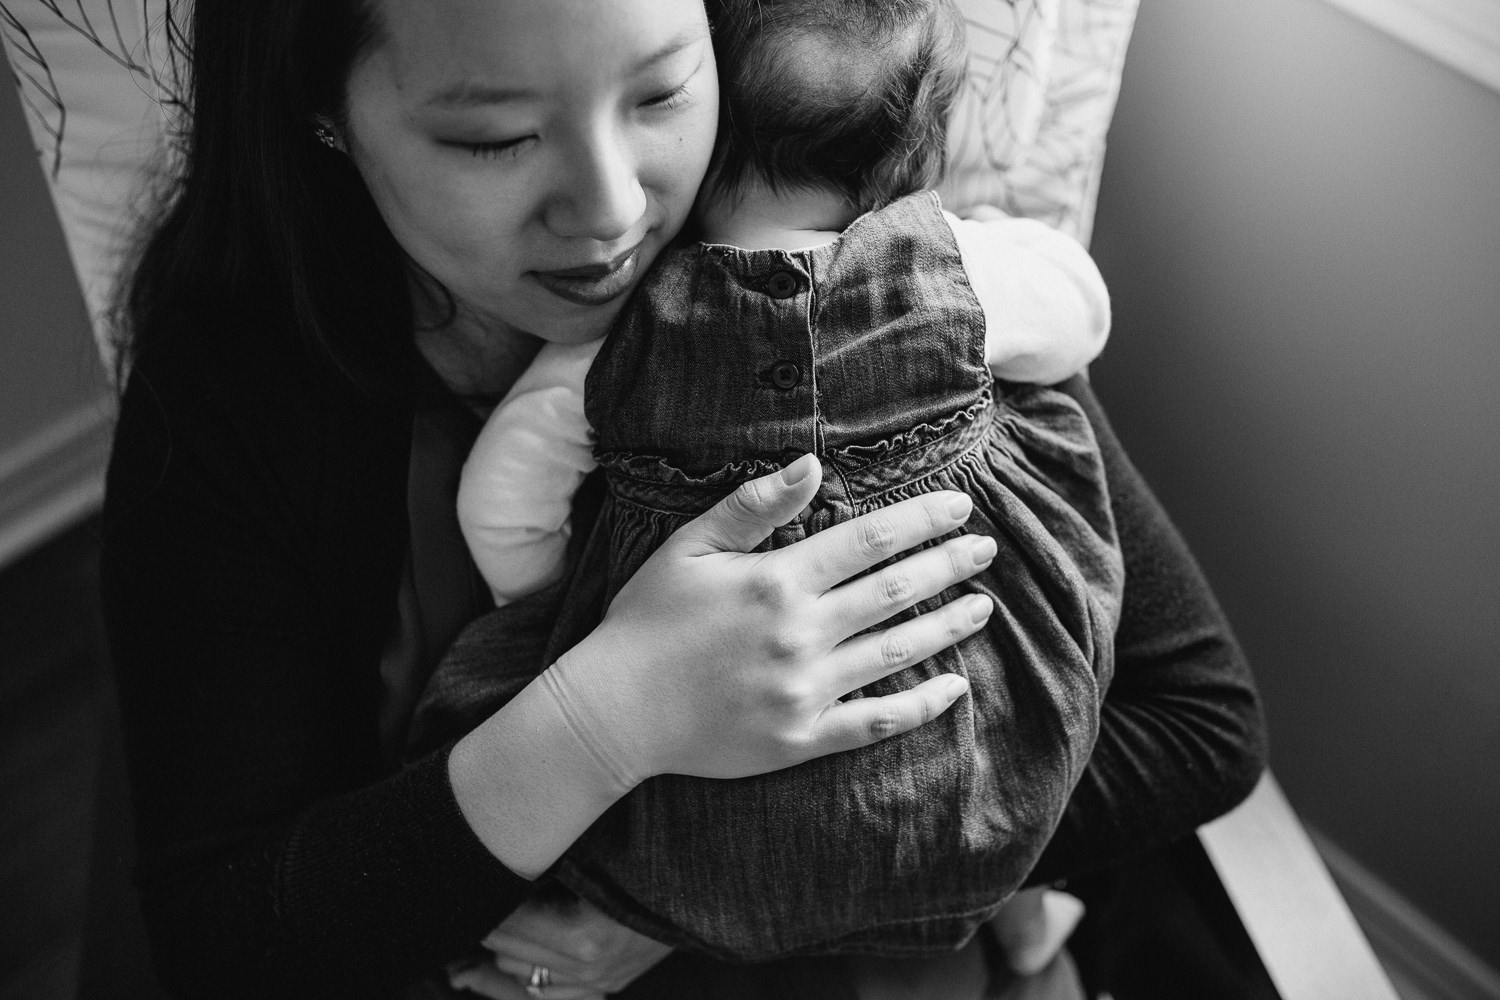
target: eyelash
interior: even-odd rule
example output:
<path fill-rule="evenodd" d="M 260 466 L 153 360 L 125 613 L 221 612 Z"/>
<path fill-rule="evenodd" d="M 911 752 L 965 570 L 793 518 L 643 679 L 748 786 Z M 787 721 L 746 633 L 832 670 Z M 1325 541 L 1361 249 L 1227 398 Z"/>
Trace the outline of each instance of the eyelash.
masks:
<path fill-rule="evenodd" d="M 519 155 L 521 146 L 533 138 L 528 136 L 523 138 L 482 143 L 466 143 L 460 144 L 476 158 L 493 159 L 506 155 L 513 157 Z"/>
<path fill-rule="evenodd" d="M 461 143 L 462 147 L 468 150 L 473 157 L 485 159 L 496 159 L 506 155 L 514 157 L 519 155 L 521 147 L 534 137 L 527 136 L 522 138 L 481 143 Z M 688 94 L 688 87 L 685 83 L 668 92 L 651 98 L 642 103 L 647 107 L 669 110 L 674 109 L 681 105 Z"/>
<path fill-rule="evenodd" d="M 688 86 L 685 82 L 669 92 L 649 99 L 644 103 L 649 106 L 656 108 L 673 109 L 680 105 L 688 94 Z"/>

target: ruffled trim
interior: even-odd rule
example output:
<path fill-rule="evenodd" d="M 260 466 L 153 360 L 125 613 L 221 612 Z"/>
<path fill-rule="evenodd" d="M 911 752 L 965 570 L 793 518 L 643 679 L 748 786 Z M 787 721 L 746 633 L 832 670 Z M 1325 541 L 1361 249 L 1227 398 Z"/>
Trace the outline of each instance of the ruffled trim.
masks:
<path fill-rule="evenodd" d="M 950 415 L 935 423 L 920 423 L 875 443 L 866 445 L 848 445 L 830 453 L 851 468 L 862 468 L 881 463 L 915 450 L 925 448 L 951 435 L 959 433 L 984 417 L 992 404 L 991 391 L 987 385 L 981 391 L 979 399 L 969 406 Z"/>
<path fill-rule="evenodd" d="M 649 484 L 702 489 L 732 488 L 748 480 L 778 471 L 799 455 L 789 453 L 782 459 L 757 457 L 730 462 L 706 473 L 694 473 L 681 468 L 660 454 L 614 450 L 596 453 L 596 460 L 610 475 Z M 993 402 L 989 388 L 985 386 L 975 403 L 936 422 L 920 423 L 873 443 L 848 445 L 827 450 L 821 457 L 850 471 L 865 469 L 931 446 L 988 419 Z M 955 449 L 955 456 L 964 449 Z"/>
<path fill-rule="evenodd" d="M 778 471 L 798 456 L 790 454 L 784 462 L 766 458 L 754 458 L 728 463 L 706 474 L 696 475 L 678 467 L 659 454 L 613 451 L 596 454 L 597 461 L 610 475 L 638 481 L 645 484 L 704 489 L 721 489 L 736 486 L 745 481 Z"/>

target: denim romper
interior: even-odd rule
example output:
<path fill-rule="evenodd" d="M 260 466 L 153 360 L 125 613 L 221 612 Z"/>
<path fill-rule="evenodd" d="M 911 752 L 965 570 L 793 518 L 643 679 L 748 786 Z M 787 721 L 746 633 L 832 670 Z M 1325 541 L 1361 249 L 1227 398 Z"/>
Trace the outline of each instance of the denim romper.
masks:
<path fill-rule="evenodd" d="M 1096 740 L 1102 695 L 1110 677 L 1124 574 L 1098 448 L 1082 409 L 1058 390 L 992 382 L 985 362 L 985 322 L 935 195 L 922 192 L 860 217 L 832 244 L 795 252 L 700 244 L 664 255 L 635 294 L 589 371 L 584 398 L 609 487 L 544 662 L 549 663 L 590 631 L 615 593 L 670 534 L 744 482 L 809 451 L 821 457 L 825 476 L 808 514 L 775 532 L 763 548 L 776 548 L 895 501 L 940 489 L 962 490 L 975 504 L 964 530 L 995 537 L 999 551 L 989 570 L 892 620 L 903 620 L 967 593 L 986 592 L 997 607 L 986 629 L 928 660 L 863 689 L 865 695 L 889 694 L 946 671 L 968 676 L 971 692 L 938 719 L 907 734 L 765 775 L 727 781 L 665 774 L 647 780 L 599 819 L 556 866 L 558 879 L 617 919 L 667 943 L 728 959 L 754 960 L 813 953 L 917 954 L 958 948 L 1019 887 L 1050 837 Z"/>
<path fill-rule="evenodd" d="M 957 949 L 1021 885 L 1054 830 L 1097 737 L 1100 703 L 1110 676 L 1124 574 L 1100 454 L 1084 412 L 1055 389 L 991 381 L 984 354 L 985 320 L 935 195 L 923 192 L 859 218 L 832 244 L 795 252 L 700 244 L 663 255 L 634 294 L 588 373 L 585 402 L 607 488 L 590 534 L 574 538 L 575 565 L 568 579 L 497 612 L 514 636 L 503 663 L 458 659 L 430 679 L 413 725 L 415 753 L 473 727 L 595 628 L 616 592 L 669 535 L 743 483 L 810 451 L 823 461 L 823 484 L 805 516 L 775 531 L 762 548 L 777 548 L 895 501 L 944 488 L 968 493 L 975 508 L 963 530 L 993 536 L 999 549 L 990 569 L 890 620 L 900 622 L 967 593 L 988 593 L 996 608 L 985 629 L 928 660 L 865 688 L 859 694 L 881 696 L 949 671 L 967 676 L 971 691 L 937 719 L 907 734 L 765 775 L 727 781 L 666 774 L 648 779 L 598 819 L 554 867 L 552 877 L 617 920 L 666 943 L 727 960 L 759 961 L 800 954 L 914 955 Z"/>

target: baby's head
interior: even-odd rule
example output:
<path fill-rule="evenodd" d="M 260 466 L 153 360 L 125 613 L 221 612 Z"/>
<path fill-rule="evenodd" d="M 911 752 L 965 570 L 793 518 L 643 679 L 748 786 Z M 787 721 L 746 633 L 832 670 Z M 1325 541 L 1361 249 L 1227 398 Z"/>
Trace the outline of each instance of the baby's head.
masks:
<path fill-rule="evenodd" d="M 732 201 L 744 189 L 758 185 L 779 194 L 798 189 L 832 190 L 842 195 L 856 212 L 870 211 L 937 182 L 944 166 L 948 114 L 964 78 L 966 55 L 963 21 L 951 0 L 707 0 L 721 82 L 721 115 L 718 144 L 707 180 L 715 197 Z"/>

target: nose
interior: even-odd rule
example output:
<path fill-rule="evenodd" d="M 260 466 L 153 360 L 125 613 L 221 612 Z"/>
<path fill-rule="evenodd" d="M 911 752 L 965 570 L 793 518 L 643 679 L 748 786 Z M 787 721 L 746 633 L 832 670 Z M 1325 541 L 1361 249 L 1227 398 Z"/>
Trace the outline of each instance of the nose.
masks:
<path fill-rule="evenodd" d="M 547 205 L 545 221 L 549 229 L 560 236 L 612 242 L 631 234 L 646 212 L 647 197 L 640 178 L 639 164 L 627 141 L 610 128 L 602 126 L 583 138 L 559 173 L 554 195 Z"/>

